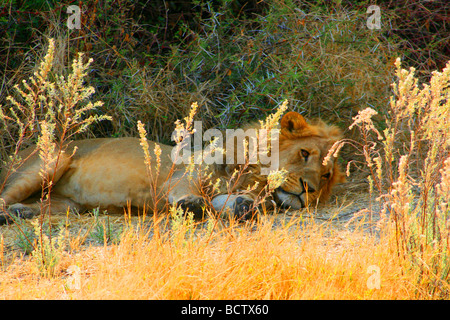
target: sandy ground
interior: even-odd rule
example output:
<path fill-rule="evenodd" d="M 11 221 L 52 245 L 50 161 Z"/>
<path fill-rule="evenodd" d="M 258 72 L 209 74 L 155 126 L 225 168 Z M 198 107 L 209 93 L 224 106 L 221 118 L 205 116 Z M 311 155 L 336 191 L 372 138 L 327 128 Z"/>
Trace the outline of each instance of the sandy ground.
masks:
<path fill-rule="evenodd" d="M 375 194 L 371 196 L 367 189 L 367 182 L 363 179 L 356 178 L 346 182 L 336 187 L 330 201 L 326 204 L 321 205 L 313 209 L 304 209 L 292 213 L 288 212 L 287 215 L 301 216 L 306 217 L 313 218 L 315 223 L 330 224 L 334 227 L 340 229 L 348 229 L 352 230 L 358 227 L 373 228 L 380 219 L 380 214 L 382 207 Z"/>

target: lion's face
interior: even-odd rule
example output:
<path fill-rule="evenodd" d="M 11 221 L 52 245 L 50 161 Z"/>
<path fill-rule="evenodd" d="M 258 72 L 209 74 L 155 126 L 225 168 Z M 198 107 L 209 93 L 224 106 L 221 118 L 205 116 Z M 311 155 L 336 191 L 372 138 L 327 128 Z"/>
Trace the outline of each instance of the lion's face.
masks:
<path fill-rule="evenodd" d="M 338 128 L 319 123 L 316 125 L 307 124 L 303 117 L 299 114 L 295 112 L 289 112 L 281 119 L 280 150 L 279 159 L 280 163 L 280 167 L 285 169 L 288 173 L 287 178 L 283 184 L 275 190 L 274 196 L 276 201 L 284 207 L 291 207 L 294 209 L 302 208 L 315 203 L 319 200 L 326 200 L 330 193 L 333 185 L 344 180 L 344 176 L 340 171 L 336 160 L 333 156 L 323 165 L 324 159 L 334 142 L 340 139 L 341 134 Z"/>

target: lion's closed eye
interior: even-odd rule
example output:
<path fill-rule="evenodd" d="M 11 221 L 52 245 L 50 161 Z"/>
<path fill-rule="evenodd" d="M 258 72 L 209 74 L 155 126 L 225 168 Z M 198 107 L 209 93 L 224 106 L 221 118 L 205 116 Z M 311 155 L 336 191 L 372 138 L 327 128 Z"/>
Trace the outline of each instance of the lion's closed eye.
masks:
<path fill-rule="evenodd" d="M 327 180 L 331 177 L 331 173 L 329 172 L 327 173 L 322 175 L 322 178 Z"/>

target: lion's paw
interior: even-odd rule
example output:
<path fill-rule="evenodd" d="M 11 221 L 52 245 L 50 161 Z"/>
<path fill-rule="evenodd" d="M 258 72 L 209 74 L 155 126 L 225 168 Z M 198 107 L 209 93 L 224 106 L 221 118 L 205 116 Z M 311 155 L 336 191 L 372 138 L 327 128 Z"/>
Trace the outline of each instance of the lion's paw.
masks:
<path fill-rule="evenodd" d="M 204 216 L 204 212 L 206 205 L 205 201 L 203 198 L 195 196 L 187 196 L 177 202 L 177 206 L 181 208 L 185 213 L 187 212 L 191 212 L 194 214 L 194 218 L 197 219 L 202 219 Z"/>
<path fill-rule="evenodd" d="M 235 200 L 234 206 L 233 207 L 234 217 L 239 220 L 244 221 L 249 220 L 255 217 L 257 213 L 257 208 L 254 207 L 254 205 L 253 200 L 240 196 L 238 196 Z"/>
<path fill-rule="evenodd" d="M 20 203 L 16 203 L 8 207 L 9 208 L 5 211 L 0 209 L 0 225 L 8 224 L 13 223 L 18 219 L 29 219 L 33 217 L 37 214 L 33 209 L 27 206 Z"/>

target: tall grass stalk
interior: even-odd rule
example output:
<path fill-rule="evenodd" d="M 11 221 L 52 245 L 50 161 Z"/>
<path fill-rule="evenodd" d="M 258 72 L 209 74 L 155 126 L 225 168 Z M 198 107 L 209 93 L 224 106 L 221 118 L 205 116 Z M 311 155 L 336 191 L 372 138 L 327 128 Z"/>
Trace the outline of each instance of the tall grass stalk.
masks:
<path fill-rule="evenodd" d="M 371 119 L 377 112 L 370 108 L 360 111 L 351 127 L 356 126 L 360 129 L 363 139 L 361 146 L 369 179 L 379 193 L 379 200 L 384 202 L 383 217 L 390 216 L 390 220 L 382 219 L 382 222 L 392 221 L 393 235 L 398 256 L 402 264 L 416 272 L 418 285 L 426 290 L 431 297 L 449 298 L 450 292 L 449 278 L 450 268 L 450 244 L 449 222 L 450 217 L 449 198 L 450 134 L 450 61 L 441 73 L 434 70 L 429 84 L 419 84 L 414 68 L 407 70 L 401 69 L 400 58 L 395 61 L 397 82 L 392 85 L 394 94 L 390 102 L 389 115 L 386 120 L 387 127 L 382 134 L 375 128 Z"/>
<path fill-rule="evenodd" d="M 10 136 L 15 146 L 14 151 L 7 163 L 5 179 L 0 186 L 0 193 L 4 188 L 9 176 L 23 165 L 26 159 L 37 152 L 41 161 L 41 166 L 39 174 L 42 180 L 40 227 L 39 244 L 41 258 L 45 260 L 46 254 L 44 241 L 47 241 L 42 231 L 42 226 L 44 222 L 44 214 L 51 218 L 51 191 L 58 172 L 57 168 L 72 155 L 65 155 L 65 147 L 68 141 L 76 135 L 84 132 L 93 123 L 104 120 L 112 120 L 109 116 L 94 114 L 95 110 L 103 104 L 100 100 L 94 103 L 89 100 L 95 91 L 93 87 L 85 85 L 85 80 L 92 58 L 85 63 L 82 52 L 73 60 L 71 72 L 67 76 L 54 74 L 52 70 L 55 51 L 55 43 L 53 39 L 49 39 L 47 53 L 40 64 L 37 71 L 28 80 L 23 80 L 22 85 L 15 85 L 16 95 L 7 98 L 11 105 L 8 109 L 0 105 L 0 133 Z M 37 142 L 37 148 L 23 160 L 18 152 L 25 147 Z M 50 234 L 48 238 L 49 246 L 53 248 L 50 223 Z"/>

